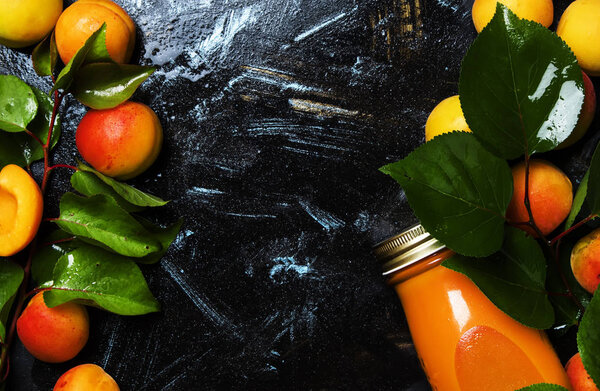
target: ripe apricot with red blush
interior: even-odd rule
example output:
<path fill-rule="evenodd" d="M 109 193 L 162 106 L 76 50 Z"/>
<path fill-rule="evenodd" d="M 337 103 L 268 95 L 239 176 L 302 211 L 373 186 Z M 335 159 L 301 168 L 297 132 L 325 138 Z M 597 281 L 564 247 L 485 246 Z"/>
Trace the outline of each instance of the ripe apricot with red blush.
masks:
<path fill-rule="evenodd" d="M 88 111 L 81 121 L 76 132 L 76 145 L 82 157 L 97 170 L 108 176 L 123 180 L 132 178 L 140 174 L 150 167 L 157 157 L 162 146 L 163 134 L 159 119 L 152 109 L 141 103 L 128 101 L 112 109 Z"/>
<path fill-rule="evenodd" d="M 17 321 L 17 331 L 19 338 L 25 347 L 35 358 L 48 363 L 58 363 L 67 361 L 75 357 L 86 344 L 89 336 L 89 320 L 87 311 L 84 306 L 73 303 L 67 303 L 51 308 L 46 305 L 43 298 L 43 291 L 33 297 Z"/>
<path fill-rule="evenodd" d="M 115 380 L 100 367 L 94 364 L 84 364 L 75 367 L 66 372 L 59 378 L 52 391 L 120 391 L 119 387 Z"/>
<path fill-rule="evenodd" d="M 549 162 L 542 160 L 531 160 L 529 178 L 529 200 L 534 220 L 541 232 L 546 235 L 556 229 L 568 215 L 571 209 L 573 199 L 572 184 L 568 177 L 558 168 Z M 521 162 L 512 168 L 513 182 L 513 195 L 507 210 L 507 217 L 511 222 L 518 223 L 529 221 L 529 215 L 524 202 L 525 198 L 526 176 L 525 163 Z M 522 228 L 534 236 L 534 231 L 528 227 Z"/>
<path fill-rule="evenodd" d="M 600 229 L 596 229 L 589 234 L 579 240 L 574 247 L 572 251 L 570 260 L 573 273 L 580 285 L 590 293 L 594 293 L 600 282 Z"/>
<path fill-rule="evenodd" d="M 597 387 L 594 382 L 585 369 L 582 362 L 581 357 L 579 353 L 577 353 L 568 361 L 565 367 L 570 382 L 573 388 L 573 391 L 599 391 Z"/>

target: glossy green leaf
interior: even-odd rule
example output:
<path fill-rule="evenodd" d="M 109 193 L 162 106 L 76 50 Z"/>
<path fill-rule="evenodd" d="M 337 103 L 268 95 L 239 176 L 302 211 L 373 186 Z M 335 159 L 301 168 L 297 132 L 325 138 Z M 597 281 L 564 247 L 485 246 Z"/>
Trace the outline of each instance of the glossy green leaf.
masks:
<path fill-rule="evenodd" d="M 516 391 L 568 391 L 568 389 L 562 386 L 554 384 L 544 383 L 538 383 L 540 384 L 536 384 L 526 387 L 522 388 Z"/>
<path fill-rule="evenodd" d="M 53 73 L 57 63 L 58 55 L 54 32 L 49 35 L 35 47 L 32 53 L 32 61 L 35 72 L 40 76 L 51 76 Z"/>
<path fill-rule="evenodd" d="M 103 174 L 84 164 L 80 164 L 78 168 L 82 171 L 92 173 L 109 186 L 126 201 L 134 205 L 142 207 L 157 207 L 166 205 L 169 201 L 165 201 L 160 198 L 141 191 L 127 184 L 118 181 Z"/>
<path fill-rule="evenodd" d="M 23 132 L 17 133 L 0 132 L 0 166 L 11 164 L 16 164 L 22 167 L 29 165 L 35 161 L 43 158 L 43 149 L 39 142 L 29 135 Z M 46 142 L 53 108 L 53 100 L 39 89 L 32 87 L 32 90 L 39 104 L 38 110 L 36 116 L 28 125 L 28 129 L 44 142 Z M 52 137 L 51 148 L 55 147 L 60 137 L 61 131 L 61 122 L 60 115 L 57 115 L 53 128 Z"/>
<path fill-rule="evenodd" d="M 567 238 L 561 242 L 559 257 L 560 268 L 554 261 L 548 262 L 548 275 L 546 285 L 547 291 L 552 293 L 549 297 L 555 311 L 555 323 L 553 327 L 556 334 L 565 334 L 571 326 L 576 325 L 581 317 L 582 312 L 579 306 L 571 297 L 565 296 L 569 291 L 565 285 L 563 278 L 565 278 L 577 300 L 585 306 L 589 303 L 590 295 L 578 283 L 573 274 L 570 263 L 571 254 L 574 243 Z"/>
<path fill-rule="evenodd" d="M 584 98 L 584 90 L 582 74 L 576 58 L 568 47 L 557 35 L 538 23 L 520 19 L 503 5 L 498 4 L 494 18 L 475 40 L 463 60 L 460 77 L 459 92 L 462 109 L 470 128 L 484 147 L 501 157 L 511 159 L 524 155 L 552 150 L 569 136 L 577 123 Z"/>
<path fill-rule="evenodd" d="M 580 212 L 584 202 L 587 196 L 588 183 L 589 179 L 589 169 L 584 176 L 581 181 L 574 197 L 571 210 L 566 220 L 564 230 L 567 230 L 572 227 L 572 226 Z"/>
<path fill-rule="evenodd" d="M 589 178 L 587 188 L 587 204 L 589 207 L 592 214 L 600 214 L 600 142 L 596 147 L 596 148 L 591 161 L 589 171 Z"/>
<path fill-rule="evenodd" d="M 157 253 L 149 255 L 145 257 L 136 259 L 136 262 L 144 264 L 153 264 L 161 260 L 161 259 L 167 252 L 172 243 L 176 238 L 181 229 L 183 223 L 183 219 L 178 220 L 177 222 L 165 228 L 159 227 L 144 219 L 138 217 L 138 220 L 147 230 L 153 234 L 156 239 L 162 244 L 162 250 Z"/>
<path fill-rule="evenodd" d="M 73 89 L 73 93 L 77 100 L 85 105 L 94 109 L 105 109 L 112 108 L 122 103 L 130 98 L 136 90 L 140 84 L 144 81 L 154 72 L 155 68 L 135 65 L 111 63 L 93 63 L 84 66 L 77 72 Z"/>
<path fill-rule="evenodd" d="M 522 231 L 512 227 L 507 227 L 505 240 L 499 252 L 486 258 L 472 258 L 456 255 L 444 262 L 443 266 L 461 273 L 470 278 L 491 301 L 500 309 L 519 322 L 530 327 L 538 329 L 546 329 L 552 326 L 554 319 L 554 312 L 545 290 L 546 270 L 546 261 L 543 253 L 537 242 Z"/>
<path fill-rule="evenodd" d="M 106 48 L 105 40 L 106 38 L 106 23 L 105 23 L 87 39 L 85 43 L 76 53 L 61 71 L 51 92 L 58 90 L 68 91 L 72 85 L 76 74 L 81 67 L 86 64 L 89 63 L 101 61 L 111 61 L 110 57 Z"/>
<path fill-rule="evenodd" d="M 92 197 L 80 197 L 72 193 L 67 193 L 60 199 L 60 216 L 56 222 L 61 229 L 74 235 L 95 240 L 107 246 L 114 251 L 123 255 L 135 257 L 142 257 L 162 250 L 161 244 L 136 220 L 118 205 L 114 199 L 104 195 L 96 195 Z"/>
<path fill-rule="evenodd" d="M 101 194 L 111 197 L 117 202 L 119 206 L 129 212 L 134 212 L 143 210 L 144 208 L 130 203 L 122 197 L 112 188 L 91 172 L 82 171 L 80 170 L 75 172 L 71 177 L 71 183 L 74 189 L 83 195 L 90 196 Z"/>
<path fill-rule="evenodd" d="M 75 248 L 77 240 L 68 240 L 74 236 L 61 230 L 55 230 L 41 239 L 39 249 L 34 255 L 32 261 L 31 274 L 36 286 L 45 286 L 52 281 L 53 273 L 54 268 L 60 257 L 64 255 Z"/>
<path fill-rule="evenodd" d="M 577 343 L 579 352 L 584 366 L 588 374 L 593 380 L 597 387 L 600 387 L 600 356 L 598 353 L 598 348 L 600 345 L 600 295 L 597 290 L 589 304 L 579 326 L 579 330 L 577 336 Z"/>
<path fill-rule="evenodd" d="M 393 177 L 404 189 L 408 202 L 426 230 L 443 243 L 454 251 L 467 256 L 486 256 L 495 252 L 501 247 L 504 234 L 504 216 L 512 195 L 512 175 L 508 164 L 484 149 L 471 134 L 462 132 L 453 132 L 436 137 L 418 148 L 401 161 L 382 167 L 381 171 Z"/>
<path fill-rule="evenodd" d="M 47 305 L 53 307 L 74 300 L 99 307 L 111 312 L 122 315 L 140 315 L 160 311 L 160 306 L 150 291 L 142 273 L 136 263 L 125 257 L 91 246 L 82 246 L 61 257 L 54 270 L 53 279 L 54 283 L 51 290 L 44 292 L 44 298 Z"/>
<path fill-rule="evenodd" d="M 28 124 L 35 118 L 38 108 L 38 103 L 32 88 L 16 76 L 8 75 L 0 75 L 0 129 L 9 132 L 22 132 L 26 130 Z"/>
<path fill-rule="evenodd" d="M 13 302 L 23 279 L 24 273 L 22 268 L 8 259 L 0 258 L 0 342 L 4 341 L 5 338 L 6 324 Z"/>

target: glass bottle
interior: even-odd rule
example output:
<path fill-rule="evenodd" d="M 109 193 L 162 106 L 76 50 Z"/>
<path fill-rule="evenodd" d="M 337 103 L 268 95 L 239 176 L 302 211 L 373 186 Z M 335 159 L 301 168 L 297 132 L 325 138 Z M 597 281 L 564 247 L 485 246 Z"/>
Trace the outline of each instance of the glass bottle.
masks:
<path fill-rule="evenodd" d="M 545 333 L 522 325 L 497 308 L 477 287 L 471 280 L 464 275 L 441 266 L 442 262 L 455 254 L 426 232 L 420 224 L 377 245 L 374 250 L 376 256 L 383 263 L 384 274 L 399 296 L 405 312 L 415 347 L 432 388 L 441 391 L 512 391 L 537 383 L 549 383 L 558 384 L 571 389 L 566 373 Z"/>

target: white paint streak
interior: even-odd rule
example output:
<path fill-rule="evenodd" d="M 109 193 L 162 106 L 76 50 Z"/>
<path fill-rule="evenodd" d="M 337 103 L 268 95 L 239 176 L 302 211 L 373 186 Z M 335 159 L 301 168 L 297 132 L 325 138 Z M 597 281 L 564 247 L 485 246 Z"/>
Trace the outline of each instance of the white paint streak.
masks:
<path fill-rule="evenodd" d="M 308 214 L 325 229 L 328 231 L 336 230 L 345 226 L 345 222 L 332 214 L 321 209 L 303 200 L 300 200 L 299 203 L 304 210 Z"/>
<path fill-rule="evenodd" d="M 207 297 L 193 288 L 187 281 L 184 276 L 182 271 L 177 270 L 175 266 L 170 262 L 164 259 L 161 263 L 162 268 L 168 273 L 173 280 L 182 290 L 192 302 L 214 325 L 228 328 L 232 328 L 234 326 L 232 322 L 223 315 L 219 313 L 215 307 L 209 302 Z"/>
<path fill-rule="evenodd" d="M 199 195 L 206 195 L 210 196 L 214 195 L 218 195 L 227 194 L 224 192 L 219 190 L 206 188 L 198 187 L 194 187 L 188 190 L 188 194 Z"/>
<path fill-rule="evenodd" d="M 294 38 L 294 42 L 299 42 L 328 26 L 343 18 L 347 15 L 347 12 L 343 12 L 327 20 L 298 35 L 298 36 Z"/>

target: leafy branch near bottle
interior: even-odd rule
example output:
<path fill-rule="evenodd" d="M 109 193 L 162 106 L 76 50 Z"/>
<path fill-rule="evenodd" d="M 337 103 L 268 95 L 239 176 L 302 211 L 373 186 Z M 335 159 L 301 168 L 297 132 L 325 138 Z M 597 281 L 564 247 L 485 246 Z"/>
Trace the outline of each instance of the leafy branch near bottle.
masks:
<path fill-rule="evenodd" d="M 569 261 L 572 246 L 562 241 L 600 213 L 600 152 L 597 148 L 588 171 L 575 196 L 571 211 L 562 233 L 550 240 L 534 220 L 529 198 L 529 179 L 533 155 L 554 150 L 569 137 L 577 125 L 585 96 L 584 82 L 577 60 L 567 45 L 554 33 L 536 23 L 520 19 L 507 8 L 499 4 L 494 18 L 476 39 L 463 60 L 459 85 L 460 102 L 471 133 L 454 132 L 438 136 L 418 148 L 401 161 L 384 166 L 380 171 L 391 176 L 402 186 L 411 207 L 425 229 L 457 254 L 443 265 L 468 276 L 497 307 L 522 324 L 538 329 L 552 328 L 565 332 L 569 327 L 579 324 L 578 345 L 584 366 L 596 384 L 600 384 L 600 357 L 595 348 L 600 342 L 600 293 L 592 297 L 579 285 L 572 272 Z M 524 203 L 529 218 L 525 221 L 515 221 L 506 216 L 513 193 L 513 178 L 508 160 L 524 159 L 525 175 Z M 537 385 L 526 388 L 530 390 L 559 390 L 564 388 L 553 385 Z M 576 220 L 585 203 L 590 211 L 589 216 Z"/>
<path fill-rule="evenodd" d="M 51 76 L 55 84 L 48 95 L 13 76 L 0 76 L 0 167 L 15 165 L 26 168 L 32 176 L 30 167 L 35 161 L 44 160 L 40 188 L 43 195 L 52 171 L 59 168 L 72 168 L 71 182 L 74 192 L 67 192 L 60 198 L 60 214 L 56 217 L 43 219 L 42 228 L 28 248 L 11 257 L 0 258 L 0 390 L 8 372 L 8 353 L 15 336 L 15 325 L 27 299 L 34 294 L 43 291 L 44 301 L 49 308 L 73 301 L 122 315 L 142 315 L 160 310 L 159 304 L 150 291 L 138 264 L 154 264 L 161 259 L 180 230 L 181 220 L 167 227 L 158 226 L 143 218 L 140 213 L 149 208 L 161 207 L 168 202 L 105 175 L 80 162 L 77 167 L 66 164 L 51 165 L 51 150 L 59 141 L 61 126 L 59 108 L 64 96 L 69 93 L 90 108 L 103 109 L 115 107 L 130 98 L 140 84 L 150 76 L 155 69 L 136 65 L 117 64 L 110 57 L 106 48 L 106 24 L 97 30 L 61 71 L 57 72 L 57 52 L 54 35 L 50 35 L 34 49 L 32 56 L 35 71 L 41 76 Z M 48 229 L 52 223 L 57 227 L 53 230 Z"/>

